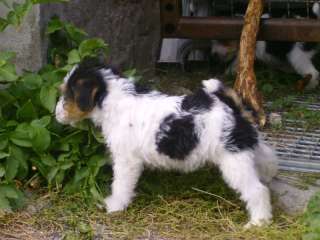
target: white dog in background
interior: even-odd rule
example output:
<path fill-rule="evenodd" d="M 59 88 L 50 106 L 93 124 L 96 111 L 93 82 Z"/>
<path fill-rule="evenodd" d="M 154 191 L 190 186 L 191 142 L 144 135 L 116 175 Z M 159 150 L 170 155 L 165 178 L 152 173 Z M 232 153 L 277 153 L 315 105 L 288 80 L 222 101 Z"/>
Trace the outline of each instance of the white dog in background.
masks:
<path fill-rule="evenodd" d="M 313 64 L 312 59 L 318 51 L 319 45 L 318 43 L 304 42 L 291 42 L 269 41 L 257 41 L 256 48 L 256 59 L 282 70 L 293 70 L 307 81 L 306 88 L 307 90 L 311 90 L 315 88 L 319 85 L 319 72 Z M 218 57 L 221 60 L 230 59 L 230 54 L 234 54 L 234 60 L 229 67 L 226 72 L 234 74 L 237 70 L 236 69 L 238 64 L 237 59 L 238 50 L 237 41 L 234 41 L 233 44 L 230 44 L 231 41 L 222 41 L 212 40 L 211 54 Z M 310 18 L 320 20 L 320 2 L 317 1 L 310 5 Z M 275 14 L 271 15 L 267 13 L 262 15 L 262 19 L 266 19 L 274 17 L 282 17 L 283 12 L 278 15 Z M 294 17 L 298 19 L 302 18 L 297 11 L 296 15 L 293 13 Z"/>
<path fill-rule="evenodd" d="M 270 222 L 272 213 L 269 190 L 266 185 L 277 172 L 277 160 L 273 151 L 264 143 L 259 134 L 242 113 L 234 99 L 227 94 L 227 90 L 220 81 L 213 79 L 202 81 L 202 88 L 192 95 L 184 96 L 171 96 L 155 91 L 151 91 L 136 84 L 130 79 L 124 78 L 103 64 L 97 64 L 87 61 L 75 67 L 65 78 L 61 87 L 62 95 L 56 106 L 56 117 L 59 122 L 66 124 L 72 124 L 84 118 L 90 118 L 96 125 L 101 126 L 106 143 L 112 153 L 113 163 L 113 173 L 112 194 L 104 200 L 108 212 L 120 211 L 126 209 L 132 200 L 138 179 L 145 167 L 155 167 L 165 169 L 175 169 L 187 172 L 192 171 L 208 163 L 216 165 L 221 171 L 224 179 L 230 187 L 240 193 L 240 197 L 245 203 L 250 216 L 250 222 L 245 226 L 260 225 Z"/>

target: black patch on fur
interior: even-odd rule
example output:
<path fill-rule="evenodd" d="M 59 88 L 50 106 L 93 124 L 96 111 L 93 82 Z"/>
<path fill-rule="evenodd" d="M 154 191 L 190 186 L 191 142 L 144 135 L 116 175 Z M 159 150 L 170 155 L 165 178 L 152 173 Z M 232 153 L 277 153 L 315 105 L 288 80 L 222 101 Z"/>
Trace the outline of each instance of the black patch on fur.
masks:
<path fill-rule="evenodd" d="M 228 151 L 234 152 L 247 149 L 253 149 L 258 142 L 258 136 L 257 132 L 254 127 L 250 123 L 250 122 L 243 117 L 239 109 L 235 103 L 233 99 L 225 95 L 223 89 L 221 89 L 214 94 L 224 103 L 233 110 L 233 114 L 235 122 L 235 125 L 230 134 L 226 136 L 225 147 Z"/>
<path fill-rule="evenodd" d="M 273 56 L 277 57 L 280 60 L 285 60 L 287 59 L 287 55 L 292 49 L 295 43 L 293 42 L 283 42 L 273 41 L 270 41 L 266 42 L 266 52 Z"/>
<path fill-rule="evenodd" d="M 152 90 L 151 88 L 147 86 L 137 82 L 135 83 L 134 84 L 134 90 L 136 94 L 147 94 L 151 92 Z"/>
<path fill-rule="evenodd" d="M 177 115 L 171 114 L 166 117 L 160 125 L 160 131 L 156 135 L 157 151 L 168 156 L 173 159 L 184 160 L 191 152 L 197 145 L 199 141 L 198 137 L 195 131 L 194 119 L 192 115 L 189 115 L 177 118 Z"/>
<path fill-rule="evenodd" d="M 203 89 L 199 89 L 197 92 L 191 95 L 189 95 L 185 97 L 184 98 L 181 105 L 181 108 L 186 111 L 195 110 L 205 111 L 210 109 L 212 106 L 214 102 L 213 98 L 210 97 Z"/>
<path fill-rule="evenodd" d="M 65 96 L 67 99 L 71 99 L 76 102 L 78 106 L 81 111 L 88 111 L 92 109 L 97 104 L 100 108 L 104 99 L 107 94 L 107 89 L 106 84 L 102 75 L 99 70 L 103 68 L 107 68 L 104 64 L 100 62 L 95 59 L 86 59 L 80 63 L 77 69 L 72 74 L 67 82 L 67 86 Z M 94 97 L 92 99 L 93 91 L 95 91 Z"/>

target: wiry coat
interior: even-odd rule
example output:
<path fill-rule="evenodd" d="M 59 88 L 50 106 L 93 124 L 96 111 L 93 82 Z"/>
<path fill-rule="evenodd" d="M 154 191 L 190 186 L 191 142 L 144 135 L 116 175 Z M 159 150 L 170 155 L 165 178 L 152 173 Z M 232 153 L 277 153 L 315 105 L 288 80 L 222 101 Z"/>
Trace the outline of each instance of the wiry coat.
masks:
<path fill-rule="evenodd" d="M 207 163 L 211 163 L 219 167 L 226 182 L 241 195 L 241 199 L 246 202 L 250 217 L 250 224 L 260 225 L 265 222 L 269 222 L 272 216 L 269 192 L 267 187 L 263 183 L 269 182 L 277 170 L 276 157 L 271 149 L 261 140 L 257 131 L 242 114 L 234 100 L 226 94 L 225 88 L 220 81 L 213 79 L 202 82 L 202 87 L 192 95 L 186 96 L 171 96 L 155 91 L 148 90 L 137 85 L 130 79 L 123 78 L 116 74 L 109 68 L 101 65 L 92 67 L 84 64 L 77 67 L 66 77 L 63 86 L 63 95 L 57 104 L 56 111 L 56 117 L 59 122 L 66 123 L 71 123 L 84 118 L 91 118 L 95 124 L 101 126 L 106 143 L 112 153 L 114 177 L 112 185 L 112 195 L 105 199 L 108 212 L 123 210 L 128 206 L 134 195 L 134 188 L 144 167 L 153 167 L 165 169 L 176 169 L 186 172 L 194 170 Z M 75 112 L 80 113 L 78 120 L 75 116 Z"/>

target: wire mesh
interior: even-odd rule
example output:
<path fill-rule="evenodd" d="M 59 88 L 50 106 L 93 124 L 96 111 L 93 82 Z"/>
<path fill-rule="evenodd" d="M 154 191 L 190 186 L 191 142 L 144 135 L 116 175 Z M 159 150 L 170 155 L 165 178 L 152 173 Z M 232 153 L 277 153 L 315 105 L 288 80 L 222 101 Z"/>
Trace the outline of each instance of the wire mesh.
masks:
<path fill-rule="evenodd" d="M 263 132 L 263 136 L 265 140 L 275 147 L 275 149 L 280 160 L 280 169 L 289 170 L 308 172 L 320 172 L 320 118 L 319 121 L 319 126 L 309 130 L 301 126 L 303 122 L 300 120 L 288 120 L 283 121 L 284 129 L 273 131 L 270 129 Z M 316 111 L 320 111 L 320 97 L 317 97 L 316 101 L 308 102 L 306 97 L 297 97 L 294 103 L 305 107 L 310 110 Z"/>
<path fill-rule="evenodd" d="M 237 17 L 244 16 L 248 2 L 248 0 L 182 0 L 183 12 L 183 16 L 203 16 L 204 9 L 206 9 L 210 16 L 216 16 Z M 315 18 L 312 13 L 312 7 L 315 2 L 319 2 L 319 0 L 266 0 L 265 3 L 264 13 L 268 13 L 272 17 L 278 18 L 282 17 L 291 18 L 295 18 L 298 16 L 304 18 Z M 200 12 L 203 14 L 197 14 L 197 9 L 202 9 Z M 194 10 L 190 12 L 190 6 Z"/>

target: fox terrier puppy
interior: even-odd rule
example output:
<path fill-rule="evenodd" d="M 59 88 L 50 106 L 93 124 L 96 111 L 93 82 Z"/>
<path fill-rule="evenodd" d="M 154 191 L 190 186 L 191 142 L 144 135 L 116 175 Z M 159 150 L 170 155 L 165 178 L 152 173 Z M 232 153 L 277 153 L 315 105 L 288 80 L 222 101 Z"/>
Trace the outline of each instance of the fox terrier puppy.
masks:
<path fill-rule="evenodd" d="M 62 124 L 72 124 L 85 118 L 90 118 L 96 125 L 101 127 L 103 135 L 112 155 L 113 171 L 112 194 L 105 199 L 106 208 L 109 213 L 126 209 L 134 197 L 135 187 L 142 172 L 145 167 L 180 170 L 186 172 L 192 171 L 208 163 L 216 165 L 220 170 L 224 179 L 228 185 L 240 194 L 240 198 L 246 203 L 246 208 L 250 216 L 247 227 L 254 225 L 260 226 L 271 221 L 272 213 L 269 191 L 265 184 L 269 182 L 277 171 L 277 159 L 273 150 L 264 143 L 256 129 L 243 114 L 239 106 L 230 92 L 220 81 L 213 79 L 202 81 L 202 87 L 192 95 L 182 96 L 169 96 L 163 93 L 142 87 L 129 78 L 122 77 L 114 70 L 102 64 L 93 64 L 88 61 L 84 61 L 72 69 L 65 78 L 61 88 L 62 94 L 55 109 L 56 119 Z"/>

